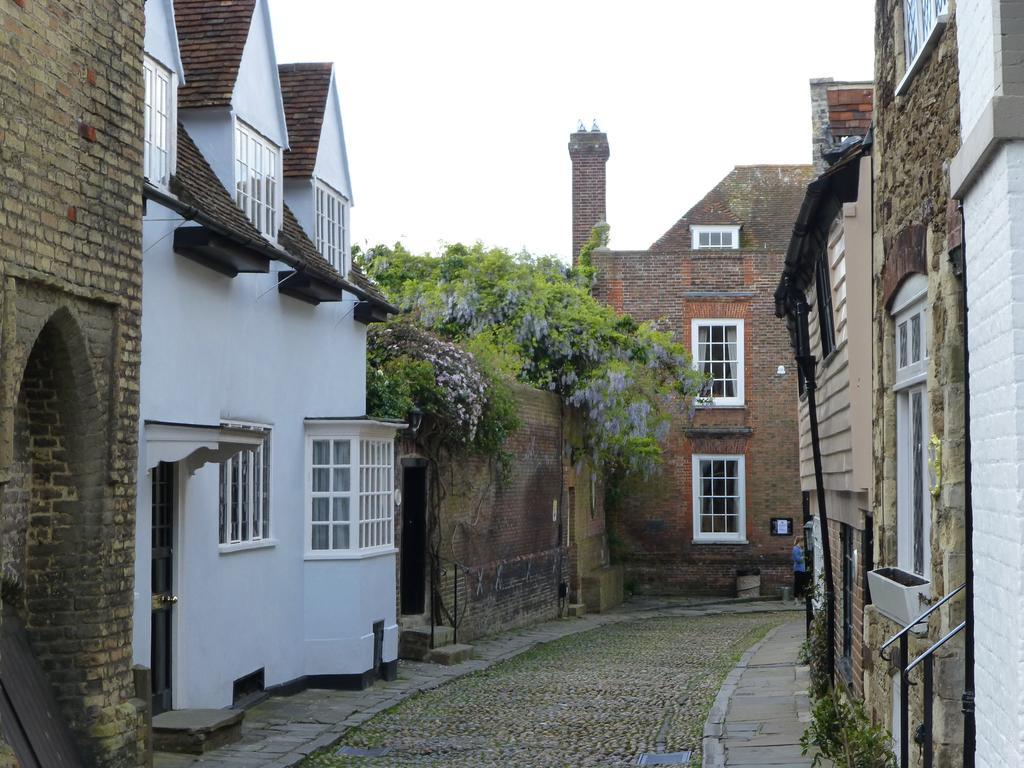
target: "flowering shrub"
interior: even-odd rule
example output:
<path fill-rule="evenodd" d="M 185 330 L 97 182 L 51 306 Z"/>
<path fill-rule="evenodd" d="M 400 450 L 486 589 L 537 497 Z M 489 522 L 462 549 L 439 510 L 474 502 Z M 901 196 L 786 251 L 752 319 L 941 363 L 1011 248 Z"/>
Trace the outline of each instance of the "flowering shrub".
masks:
<path fill-rule="evenodd" d="M 699 390 L 703 378 L 692 369 L 688 352 L 669 335 L 615 311 L 590 296 L 593 271 L 589 263 L 589 250 L 602 242 L 606 232 L 597 230 L 575 271 L 552 257 L 534 257 L 481 246 L 449 245 L 440 257 L 412 255 L 401 246 L 372 248 L 361 257 L 367 272 L 414 321 L 454 344 L 450 349 L 471 348 L 479 359 L 488 359 L 493 370 L 506 372 L 523 383 L 558 393 L 567 403 L 583 410 L 587 420 L 585 448 L 597 461 L 630 471 L 650 472 L 661 458 L 660 444 L 668 432 L 671 414 L 682 411 Z M 465 399 L 467 426 L 472 423 L 470 400 Z"/>

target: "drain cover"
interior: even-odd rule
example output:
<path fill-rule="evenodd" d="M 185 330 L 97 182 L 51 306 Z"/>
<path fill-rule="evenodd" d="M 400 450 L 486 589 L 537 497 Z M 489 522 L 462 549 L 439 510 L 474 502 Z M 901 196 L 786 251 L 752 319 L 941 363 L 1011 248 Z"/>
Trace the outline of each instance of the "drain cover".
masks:
<path fill-rule="evenodd" d="M 360 748 L 348 746 L 344 746 L 337 750 L 335 754 L 341 756 L 366 757 L 381 757 L 386 755 L 390 752 L 390 748 L 385 747 L 371 748 Z"/>
<path fill-rule="evenodd" d="M 640 756 L 637 765 L 644 766 L 667 765 L 689 765 L 691 754 L 690 750 L 681 752 L 667 753 L 646 753 Z"/>

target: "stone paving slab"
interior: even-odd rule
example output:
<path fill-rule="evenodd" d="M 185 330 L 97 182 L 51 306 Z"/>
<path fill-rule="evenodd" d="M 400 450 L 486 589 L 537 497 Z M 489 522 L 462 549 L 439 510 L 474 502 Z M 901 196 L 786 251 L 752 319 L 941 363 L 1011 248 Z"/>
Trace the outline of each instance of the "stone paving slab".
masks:
<path fill-rule="evenodd" d="M 474 659 L 448 667 L 413 661 L 400 660 L 398 678 L 390 682 L 382 681 L 363 691 L 342 691 L 311 689 L 286 697 L 272 697 L 246 711 L 241 742 L 198 756 L 187 756 L 156 753 L 153 768 L 235 768 L 242 765 L 252 768 L 293 768 L 312 752 L 337 744 L 349 729 L 365 722 L 377 714 L 420 692 L 432 690 L 448 682 L 517 656 L 539 645 L 611 624 L 652 618 L 800 610 L 799 604 L 776 601 L 755 601 L 646 598 L 634 600 L 619 609 L 601 614 L 588 614 L 581 618 L 560 619 L 474 641 Z"/>
<path fill-rule="evenodd" d="M 799 741 L 809 719 L 806 672 L 797 663 L 798 652 L 805 635 L 804 620 L 794 620 L 775 629 L 745 654 L 727 678 L 712 709 L 705 728 L 703 768 L 727 768 L 731 766 L 764 766 L 768 768 L 806 768 L 813 763 L 814 754 L 802 755 Z M 831 767 L 831 760 L 822 764 Z"/>

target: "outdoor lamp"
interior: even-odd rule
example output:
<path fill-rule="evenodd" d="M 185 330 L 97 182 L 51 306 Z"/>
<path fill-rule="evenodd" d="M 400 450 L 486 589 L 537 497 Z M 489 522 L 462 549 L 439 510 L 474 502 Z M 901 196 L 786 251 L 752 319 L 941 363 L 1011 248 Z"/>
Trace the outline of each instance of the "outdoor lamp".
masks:
<path fill-rule="evenodd" d="M 408 430 L 411 437 L 415 437 L 419 430 L 422 424 L 423 414 L 422 410 L 416 406 L 413 406 L 408 413 Z"/>

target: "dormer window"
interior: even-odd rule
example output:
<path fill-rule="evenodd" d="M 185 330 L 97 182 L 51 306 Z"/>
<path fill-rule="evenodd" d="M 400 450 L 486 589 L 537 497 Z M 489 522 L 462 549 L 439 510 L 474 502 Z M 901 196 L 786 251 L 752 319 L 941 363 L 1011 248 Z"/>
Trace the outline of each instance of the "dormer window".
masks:
<path fill-rule="evenodd" d="M 173 74 L 147 55 L 144 61 L 145 101 L 144 124 L 144 175 L 152 184 L 167 188 L 171 171 L 171 135 L 173 100 Z"/>
<path fill-rule="evenodd" d="M 349 251 L 348 228 L 349 203 L 345 197 L 318 179 L 315 183 L 316 195 L 316 240 L 317 247 L 322 256 L 337 269 L 340 274 L 346 275 Z"/>
<path fill-rule="evenodd" d="M 692 246 L 693 250 L 704 249 L 739 249 L 739 226 L 730 225 L 720 226 L 701 226 L 691 226 L 692 240 Z"/>
<path fill-rule="evenodd" d="M 281 149 L 248 126 L 239 121 L 236 125 L 236 203 L 258 230 L 270 240 L 276 240 L 279 225 L 278 176 L 281 165 Z"/>

